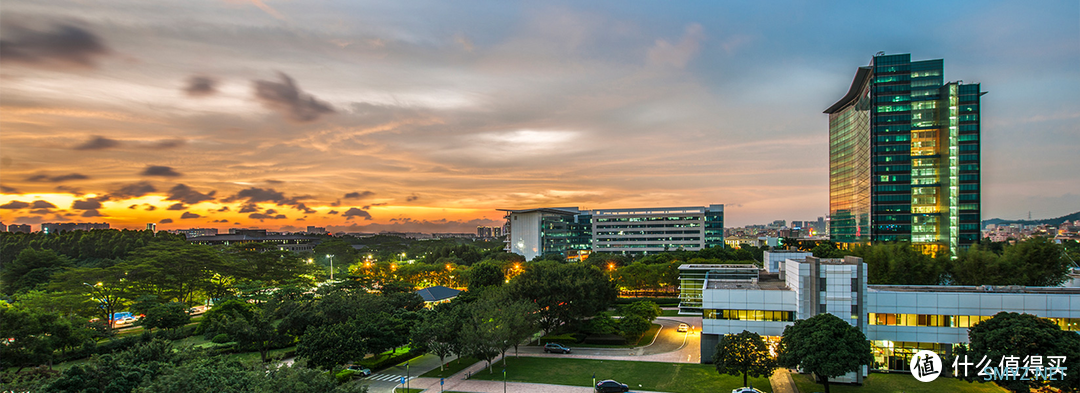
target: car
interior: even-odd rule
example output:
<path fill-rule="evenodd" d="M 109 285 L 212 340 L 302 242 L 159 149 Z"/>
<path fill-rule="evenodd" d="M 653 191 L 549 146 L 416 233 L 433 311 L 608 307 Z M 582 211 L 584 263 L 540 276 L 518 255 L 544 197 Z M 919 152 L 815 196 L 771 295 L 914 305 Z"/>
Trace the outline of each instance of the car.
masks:
<path fill-rule="evenodd" d="M 544 348 L 544 351 L 550 353 L 560 353 L 567 354 L 571 353 L 571 349 L 558 343 L 547 343 Z"/>
<path fill-rule="evenodd" d="M 604 380 L 596 384 L 595 388 L 595 392 L 599 393 L 620 392 L 628 392 L 629 390 L 628 385 L 620 383 L 616 381 L 612 380 Z"/>
<path fill-rule="evenodd" d="M 765 393 L 755 388 L 749 387 L 740 387 L 742 388 L 737 388 L 732 390 L 732 393 Z"/>
<path fill-rule="evenodd" d="M 362 377 L 366 377 L 371 375 L 372 371 L 368 368 L 358 365 L 347 365 L 345 369 L 354 371 L 356 373 L 353 375 L 358 375 Z"/>
<path fill-rule="evenodd" d="M 684 323 L 680 323 L 677 329 L 678 332 L 687 332 L 689 329 L 690 328 L 688 324 Z"/>

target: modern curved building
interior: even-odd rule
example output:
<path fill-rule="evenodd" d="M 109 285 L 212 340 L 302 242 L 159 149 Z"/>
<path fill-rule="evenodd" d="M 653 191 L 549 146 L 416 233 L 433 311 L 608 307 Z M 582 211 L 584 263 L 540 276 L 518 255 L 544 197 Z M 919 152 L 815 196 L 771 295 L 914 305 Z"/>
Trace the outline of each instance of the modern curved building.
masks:
<path fill-rule="evenodd" d="M 844 243 L 871 241 L 903 241 L 912 243 L 928 253 L 947 251 L 955 252 L 979 240 L 981 219 L 980 138 L 980 85 L 944 81 L 943 59 L 911 61 L 910 54 L 887 55 L 880 53 L 872 58 L 869 66 L 858 67 L 848 93 L 825 111 L 829 116 L 830 144 L 830 236 L 833 241 Z"/>

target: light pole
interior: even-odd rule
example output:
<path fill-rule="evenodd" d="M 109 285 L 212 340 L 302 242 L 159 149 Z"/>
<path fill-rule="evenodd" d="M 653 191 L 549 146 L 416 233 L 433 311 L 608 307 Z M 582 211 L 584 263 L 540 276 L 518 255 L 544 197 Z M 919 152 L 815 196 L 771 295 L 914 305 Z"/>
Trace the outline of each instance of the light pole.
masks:
<path fill-rule="evenodd" d="M 410 377 L 409 367 L 410 369 L 410 364 L 407 360 L 406 366 L 407 370 L 406 381 L 406 389 L 407 391 L 411 391 L 410 387 L 411 385 L 409 375 Z"/>
<path fill-rule="evenodd" d="M 334 255 L 330 254 L 326 254 L 329 259 L 331 271 L 330 274 L 330 281 L 333 281 L 333 273 L 334 275 L 333 263 L 332 263 Z"/>

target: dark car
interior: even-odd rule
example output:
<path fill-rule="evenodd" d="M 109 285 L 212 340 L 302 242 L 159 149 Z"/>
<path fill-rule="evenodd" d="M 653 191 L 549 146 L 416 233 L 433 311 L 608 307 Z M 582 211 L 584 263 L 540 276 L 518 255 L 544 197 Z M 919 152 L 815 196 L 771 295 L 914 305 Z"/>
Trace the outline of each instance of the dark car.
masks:
<path fill-rule="evenodd" d="M 595 387 L 595 392 L 601 393 L 614 392 L 628 392 L 629 390 L 628 385 L 620 383 L 616 381 L 612 380 L 605 380 L 598 383 Z"/>
<path fill-rule="evenodd" d="M 544 348 L 544 351 L 550 353 L 558 353 L 569 354 L 571 351 L 571 349 L 560 344 L 556 343 L 547 343 Z"/>

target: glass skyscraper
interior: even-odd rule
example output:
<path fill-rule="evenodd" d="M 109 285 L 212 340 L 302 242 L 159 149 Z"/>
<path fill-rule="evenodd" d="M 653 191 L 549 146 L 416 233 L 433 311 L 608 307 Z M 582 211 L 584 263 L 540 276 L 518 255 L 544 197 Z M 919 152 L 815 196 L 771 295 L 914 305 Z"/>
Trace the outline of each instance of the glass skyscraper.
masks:
<path fill-rule="evenodd" d="M 911 61 L 910 54 L 887 55 L 880 53 L 873 57 L 869 65 L 859 67 L 848 93 L 824 112 L 829 115 L 830 145 L 830 237 L 835 242 L 895 241 L 910 242 L 928 253 L 955 252 L 978 241 L 981 216 L 980 134 L 980 85 L 944 81 L 942 59 Z"/>

